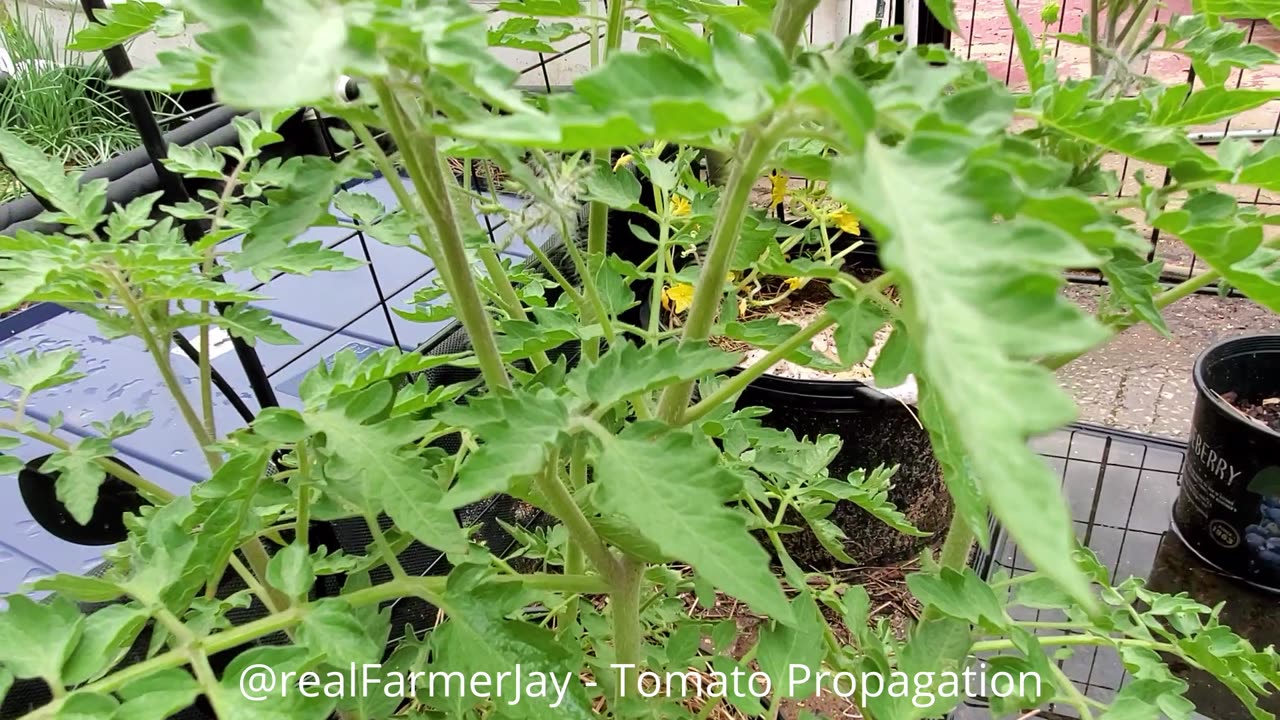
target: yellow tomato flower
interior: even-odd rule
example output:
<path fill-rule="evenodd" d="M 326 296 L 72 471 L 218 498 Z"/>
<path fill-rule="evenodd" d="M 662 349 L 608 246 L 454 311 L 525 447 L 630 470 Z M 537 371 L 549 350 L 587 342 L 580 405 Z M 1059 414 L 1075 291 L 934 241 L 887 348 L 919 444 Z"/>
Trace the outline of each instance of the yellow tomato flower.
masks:
<path fill-rule="evenodd" d="M 692 285 L 685 283 L 680 283 L 673 286 L 664 287 L 662 294 L 662 303 L 665 308 L 678 314 L 683 312 L 688 309 L 692 302 L 694 294 L 694 289 Z"/>
<path fill-rule="evenodd" d="M 613 166 L 614 173 L 620 169 L 627 166 L 633 162 L 633 155 L 629 154 L 622 154 L 615 162 Z"/>
<path fill-rule="evenodd" d="M 676 217 L 689 215 L 691 211 L 691 204 L 689 200 L 679 195 L 673 195 L 670 202 L 672 215 Z"/>
<path fill-rule="evenodd" d="M 787 178 L 775 172 L 770 175 L 771 191 L 770 209 L 774 208 L 785 200 L 787 189 Z"/>
<path fill-rule="evenodd" d="M 831 215 L 831 218 L 839 229 L 846 233 L 853 235 L 859 234 L 861 230 L 858 218 L 846 209 L 842 208 Z"/>

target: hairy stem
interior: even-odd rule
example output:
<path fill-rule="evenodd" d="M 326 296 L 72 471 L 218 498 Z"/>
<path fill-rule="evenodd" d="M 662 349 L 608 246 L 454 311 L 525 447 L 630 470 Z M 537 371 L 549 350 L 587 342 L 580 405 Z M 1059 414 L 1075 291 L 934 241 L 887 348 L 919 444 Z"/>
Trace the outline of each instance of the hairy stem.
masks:
<path fill-rule="evenodd" d="M 735 155 L 739 160 L 733 167 L 711 238 L 706 259 L 699 276 L 681 340 L 682 344 L 705 341 L 709 335 L 724 294 L 725 279 L 740 234 L 750 193 L 771 149 L 772 142 L 763 139 L 757 131 L 749 130 L 741 138 Z M 659 417 L 670 424 L 677 422 L 688 406 L 693 386 L 692 380 L 669 385 L 662 394 L 658 412 Z M 780 3 L 781 8 L 791 3 Z"/>
<path fill-rule="evenodd" d="M 191 645 L 210 655 L 245 645 L 261 637 L 288 630 L 302 621 L 308 608 L 299 606 L 192 641 Z M 353 608 L 373 606 L 405 596 L 424 597 L 439 605 L 447 583 L 447 576 L 402 578 L 339 596 Z M 162 670 L 184 666 L 191 660 L 184 649 L 174 649 L 138 663 L 126 666 L 103 678 L 79 688 L 79 692 L 109 693 L 140 679 L 151 676 Z M 516 576 L 497 576 L 490 581 L 497 583 L 515 582 L 534 589 L 587 594 L 599 594 L 609 591 L 609 585 L 600 576 L 573 576 L 553 574 L 529 574 Z M 24 716 L 23 720 L 56 717 L 63 700 L 55 700 Z"/>
<path fill-rule="evenodd" d="M 379 80 L 374 83 L 391 132 L 399 149 L 422 204 L 435 229 L 445 266 L 449 269 L 446 281 L 460 321 L 466 330 L 486 384 L 494 391 L 510 390 L 511 383 L 496 342 L 484 304 L 471 273 L 464 242 L 454 213 L 447 184 L 438 162 L 434 160 L 439 154 L 435 137 L 418 127 L 411 127 L 398 99 L 385 81 Z"/>
<path fill-rule="evenodd" d="M 123 481 L 136 489 L 152 503 L 163 504 L 172 501 L 175 496 L 163 488 L 153 483 L 109 457 L 100 457 L 93 460 L 109 474 Z M 71 443 L 57 436 L 26 423 L 20 424 L 0 421 L 0 429 L 18 433 L 65 452 L 72 449 Z"/>
<path fill-rule="evenodd" d="M 376 547 L 384 562 L 390 570 L 394 578 L 402 580 L 409 577 L 400 562 L 395 551 L 391 546 L 382 530 L 377 517 L 366 511 L 362 516 L 373 539 Z"/>
<path fill-rule="evenodd" d="M 615 577 L 611 580 L 610 607 L 612 615 L 615 663 L 641 666 L 643 660 L 642 653 L 642 639 L 643 629 L 640 616 L 641 584 L 646 564 L 636 558 L 624 558 Z"/>
<path fill-rule="evenodd" d="M 537 477 L 537 486 L 547 500 L 550 510 L 565 526 L 574 542 L 579 545 L 600 573 L 608 577 L 613 577 L 617 574 L 618 562 L 602 541 L 559 476 L 560 464 L 557 451 L 553 450 L 543 470 Z"/>
<path fill-rule="evenodd" d="M 952 518 L 943 545 L 939 561 L 943 567 L 959 570 L 967 565 L 972 546 L 975 539 L 974 532 L 957 511 Z"/>
<path fill-rule="evenodd" d="M 241 549 L 254 575 L 264 587 L 274 606 L 281 609 L 290 607 L 291 601 L 284 593 L 274 588 L 266 581 L 267 575 L 267 566 L 270 559 L 260 539 L 255 537 L 244 544 Z"/>
<path fill-rule="evenodd" d="M 161 343 L 146 322 L 147 315 L 143 311 L 126 282 L 115 271 L 109 274 L 122 301 L 133 322 L 135 330 L 143 341 L 157 368 L 168 391 L 178 406 L 179 410 L 201 448 L 211 469 L 215 471 L 222 466 L 222 457 L 209 447 L 215 439 L 207 433 L 204 423 L 194 409 L 182 388 L 169 360 L 169 351 L 168 342 Z"/>

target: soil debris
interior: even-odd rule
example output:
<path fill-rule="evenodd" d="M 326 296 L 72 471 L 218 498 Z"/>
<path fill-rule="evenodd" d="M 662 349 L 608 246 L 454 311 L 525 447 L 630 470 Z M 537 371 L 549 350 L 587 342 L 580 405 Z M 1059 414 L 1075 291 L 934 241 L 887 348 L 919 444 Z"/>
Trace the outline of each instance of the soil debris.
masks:
<path fill-rule="evenodd" d="M 1280 397 L 1271 397 L 1259 399 L 1241 399 L 1235 391 L 1220 394 L 1221 398 L 1248 419 L 1273 431 L 1280 432 Z"/>

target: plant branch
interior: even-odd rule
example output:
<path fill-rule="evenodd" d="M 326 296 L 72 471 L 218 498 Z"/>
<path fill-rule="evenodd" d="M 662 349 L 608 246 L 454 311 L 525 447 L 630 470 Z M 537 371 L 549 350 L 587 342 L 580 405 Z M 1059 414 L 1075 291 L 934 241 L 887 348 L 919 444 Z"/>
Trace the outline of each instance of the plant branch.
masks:
<path fill-rule="evenodd" d="M 108 274 L 133 322 L 135 328 L 147 349 L 159 371 L 166 387 L 196 439 L 211 469 L 215 471 L 222 465 L 222 458 L 210 448 L 215 438 L 209 436 L 201 419 L 195 411 L 180 384 L 169 360 L 168 343 L 161 344 L 146 322 L 146 315 L 138 304 L 127 284 L 113 269 Z"/>
<path fill-rule="evenodd" d="M 484 304 L 472 276 L 464 242 L 455 216 L 446 182 L 438 162 L 433 159 L 439 155 L 435 137 L 419 128 L 411 128 L 398 99 L 384 80 L 375 80 L 374 84 L 385 115 L 423 207 L 435 228 L 445 267 L 450 270 L 445 278 L 460 321 L 466 330 L 487 385 L 494 391 L 510 390 L 511 383 L 496 342 Z M 416 140 L 422 147 L 413 146 Z"/>
<path fill-rule="evenodd" d="M 709 335 L 717 312 L 724 296 L 725 279 L 740 234 L 750 193 L 771 150 L 772 136 L 764 137 L 756 130 L 748 130 L 739 141 L 735 155 L 739 160 L 733 166 L 708 248 L 706 260 L 700 273 L 681 340 L 682 344 L 705 341 Z M 692 380 L 670 385 L 664 390 L 659 405 L 658 416 L 670 424 L 675 424 L 687 409 L 693 386 Z M 779 14 L 786 14 L 784 8 L 793 3 L 779 3 Z"/>
<path fill-rule="evenodd" d="M 263 618 L 194 640 L 191 645 L 210 655 L 242 646 L 264 636 L 288 630 L 302 621 L 307 613 L 307 606 L 297 606 Z M 373 606 L 405 596 L 424 597 L 439 605 L 447 583 L 447 576 L 402 578 L 338 596 L 354 608 Z M 174 649 L 138 663 L 126 666 L 103 678 L 79 688 L 77 692 L 108 693 L 163 670 L 187 665 L 190 659 L 184 649 Z M 597 576 L 573 576 L 553 574 L 528 574 L 516 576 L 497 576 L 490 580 L 495 583 L 517 583 L 535 589 L 586 594 L 601 594 L 610 589 L 604 578 Z M 23 716 L 23 720 L 55 718 L 65 700 L 57 699 Z"/>
<path fill-rule="evenodd" d="M 607 577 L 612 578 L 618 574 L 619 566 L 618 562 L 600 538 L 559 476 L 559 466 L 558 451 L 553 449 L 542 472 L 538 474 L 536 483 L 540 492 L 544 495 L 553 514 L 564 524 L 570 535 L 596 567 L 599 572 Z"/>
<path fill-rule="evenodd" d="M 175 496 L 163 488 L 153 483 L 109 457 L 93 458 L 96 463 L 111 475 L 125 482 L 136 489 L 150 501 L 157 504 L 162 504 L 172 501 Z M 71 443 L 55 435 L 38 429 L 31 425 L 6 422 L 0 422 L 0 429 L 18 433 L 65 452 L 72 450 Z"/>

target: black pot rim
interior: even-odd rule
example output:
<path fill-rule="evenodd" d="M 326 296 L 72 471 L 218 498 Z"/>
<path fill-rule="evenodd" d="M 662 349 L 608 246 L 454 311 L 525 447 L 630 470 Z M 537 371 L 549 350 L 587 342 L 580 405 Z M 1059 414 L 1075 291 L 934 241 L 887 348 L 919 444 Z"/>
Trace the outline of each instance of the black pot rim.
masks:
<path fill-rule="evenodd" d="M 1222 399 L 1221 394 L 1208 386 L 1205 380 L 1206 363 L 1214 354 L 1231 345 L 1262 339 L 1273 339 L 1280 342 L 1280 333 L 1255 333 L 1247 335 L 1235 336 L 1218 341 L 1201 352 L 1194 363 L 1192 377 L 1194 386 L 1198 394 L 1212 404 L 1219 412 L 1232 419 L 1242 426 L 1249 427 L 1255 432 L 1280 440 L 1280 433 L 1258 423 L 1252 422 L 1243 417 L 1241 412 Z"/>
<path fill-rule="evenodd" d="M 859 380 L 822 380 L 789 378 L 771 374 L 767 372 L 752 380 L 749 386 L 759 390 L 784 393 L 799 396 L 814 396 L 829 398 L 842 396 L 876 404 L 901 405 L 905 403 Z M 743 367 L 734 367 L 725 372 L 729 375 L 736 375 L 744 371 Z"/>

